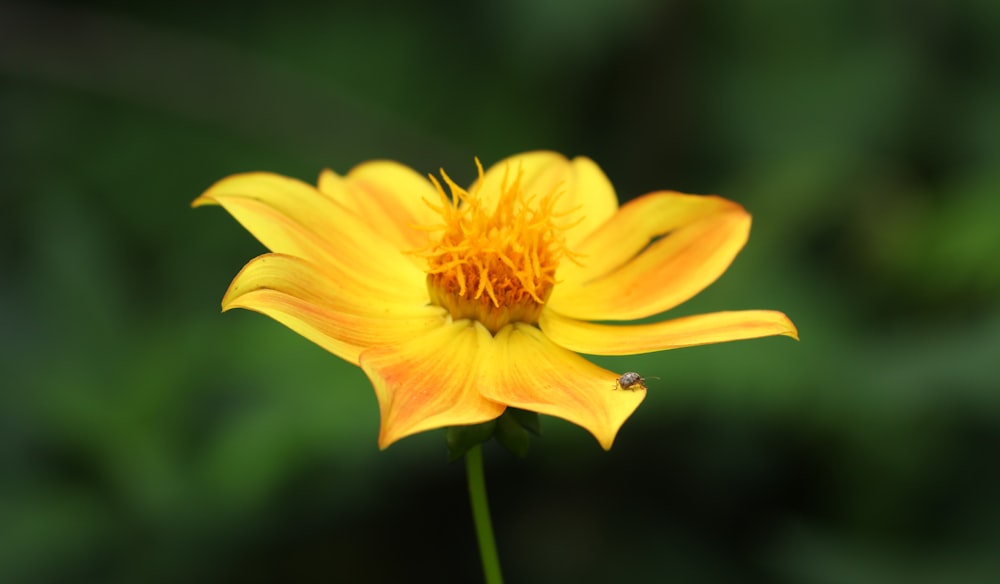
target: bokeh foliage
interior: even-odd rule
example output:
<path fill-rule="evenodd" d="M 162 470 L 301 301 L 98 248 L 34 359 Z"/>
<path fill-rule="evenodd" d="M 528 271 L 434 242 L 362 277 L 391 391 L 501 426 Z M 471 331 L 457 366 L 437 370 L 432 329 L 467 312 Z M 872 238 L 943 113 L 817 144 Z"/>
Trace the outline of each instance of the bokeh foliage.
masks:
<path fill-rule="evenodd" d="M 363 374 L 269 320 L 251 313 L 218 314 L 219 300 L 233 274 L 262 248 L 223 212 L 187 206 L 208 184 L 232 172 L 269 169 L 312 181 L 324 165 L 343 172 L 363 160 L 384 157 L 469 180 L 474 155 L 486 161 L 538 147 L 591 156 L 606 170 L 624 200 L 660 188 L 725 195 L 744 204 L 756 217 L 750 244 L 723 279 L 674 314 L 745 308 L 781 308 L 797 322 L 803 340 L 767 339 L 598 362 L 660 378 L 607 454 L 582 429 L 548 418 L 527 462 L 491 449 L 487 467 L 502 558 L 511 581 L 872 582 L 983 582 L 1000 580 L 1000 358 L 1000 74 L 1000 3 L 989 0 L 954 2 L 561 0 L 415 3 L 391 2 L 181 3 L 0 3 L 0 270 L 0 582 L 473 581 L 479 574 L 460 465 L 447 464 L 443 431 L 416 436 L 378 452 L 376 402 Z"/>

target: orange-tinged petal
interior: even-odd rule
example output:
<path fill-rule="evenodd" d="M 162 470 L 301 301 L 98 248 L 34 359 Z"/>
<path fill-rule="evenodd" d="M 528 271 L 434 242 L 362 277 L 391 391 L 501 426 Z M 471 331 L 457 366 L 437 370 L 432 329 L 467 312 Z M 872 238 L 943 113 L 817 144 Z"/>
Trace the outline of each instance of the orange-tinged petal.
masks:
<path fill-rule="evenodd" d="M 354 167 L 344 178 L 329 170 L 324 170 L 319 177 L 319 190 L 345 205 L 365 220 L 400 250 L 408 251 L 426 245 L 427 232 L 413 226 L 426 226 L 440 221 L 440 217 L 424 201 L 437 202 L 438 193 L 428 179 L 407 166 L 391 161 L 371 161 Z"/>
<path fill-rule="evenodd" d="M 521 188 L 528 195 L 539 199 L 555 191 L 562 193 L 555 207 L 555 213 L 565 216 L 565 225 L 572 225 L 566 232 L 567 243 L 571 246 L 612 217 L 618 208 L 617 199 L 613 186 L 598 165 L 587 157 L 577 157 L 571 160 L 556 152 L 544 151 L 535 151 L 509 157 L 490 167 L 483 177 L 481 194 L 487 199 L 492 199 L 499 193 L 505 179 L 511 184 L 521 172 Z M 475 192 L 475 184 L 469 192 Z"/>
<path fill-rule="evenodd" d="M 583 256 L 578 263 L 567 262 L 560 266 L 559 276 L 561 281 L 570 282 L 592 281 L 608 274 L 632 259 L 655 239 L 691 225 L 739 210 L 745 213 L 739 205 L 721 197 L 709 195 L 692 195 L 668 191 L 658 191 L 635 199 L 622 206 L 612 218 L 601 225 L 599 229 L 590 233 L 587 238 L 571 250 Z"/>
<path fill-rule="evenodd" d="M 481 390 L 486 397 L 511 406 L 563 418 L 590 431 L 605 450 L 610 448 L 621 426 L 644 399 L 645 391 L 616 391 L 616 375 L 553 343 L 538 328 L 517 322 L 502 329 L 495 338 L 496 350 L 494 358 L 485 364 L 487 369 Z"/>
<path fill-rule="evenodd" d="M 237 275 L 223 299 L 223 309 L 244 308 L 267 315 L 334 354 L 357 365 L 360 353 L 370 346 L 407 341 L 441 325 L 446 320 L 446 312 L 442 308 L 426 304 L 426 299 L 390 295 L 344 278 L 331 278 L 329 274 L 307 260 L 281 254 L 266 254 L 253 260 Z"/>
<path fill-rule="evenodd" d="M 547 337 L 564 348 L 582 353 L 600 355 L 631 355 L 684 347 L 780 335 L 788 336 L 798 340 L 797 329 L 787 316 L 781 312 L 766 310 L 727 311 L 684 317 L 657 323 L 624 326 L 596 324 L 565 317 L 547 309 L 541 316 L 539 325 Z"/>
<path fill-rule="evenodd" d="M 411 314 L 415 307 L 426 309 L 429 303 L 427 292 L 414 287 L 399 289 L 385 290 L 368 280 L 356 280 L 336 271 L 334 266 L 317 264 L 303 258 L 281 254 L 270 253 L 259 256 L 250 261 L 234 279 L 223 299 L 223 306 L 234 298 L 251 291 L 259 289 L 281 290 L 304 300 L 333 309 L 351 311 L 364 315 L 392 317 L 401 313 Z"/>
<path fill-rule="evenodd" d="M 212 204 L 219 204 L 230 210 L 224 202 L 247 200 L 255 201 L 264 205 L 281 215 L 287 217 L 302 228 L 318 235 L 330 242 L 335 243 L 337 224 L 333 217 L 344 213 L 345 209 L 329 197 L 318 191 L 315 187 L 299 180 L 274 173 L 262 172 L 251 172 L 232 175 L 215 183 L 191 204 L 195 207 Z M 244 225 L 253 233 L 257 225 Z M 261 242 L 270 247 L 267 241 Z"/>
<path fill-rule="evenodd" d="M 481 367 L 492 353 L 493 339 L 485 328 L 475 321 L 463 320 L 455 322 L 448 322 L 399 344 L 372 348 L 361 353 L 360 364 L 373 384 L 381 413 L 380 448 L 385 448 L 399 439 L 423 431 L 449 426 L 477 424 L 494 419 L 504 412 L 505 405 L 483 397 L 480 392 Z"/>
<path fill-rule="evenodd" d="M 740 205 L 718 197 L 687 195 L 675 193 L 653 193 L 624 206 L 617 215 L 590 236 L 574 251 L 581 254 L 582 269 L 564 261 L 548 305 L 561 314 L 585 320 L 632 320 L 663 312 L 688 300 L 721 276 L 745 244 L 749 235 L 751 217 Z"/>
<path fill-rule="evenodd" d="M 231 176 L 216 183 L 194 202 L 195 206 L 217 204 L 223 207 L 271 251 L 306 258 L 320 265 L 334 264 L 342 271 L 363 279 L 367 278 L 387 289 L 403 287 L 424 287 L 424 274 L 408 255 L 401 251 L 358 216 L 312 186 L 294 179 L 270 173 L 248 173 Z"/>

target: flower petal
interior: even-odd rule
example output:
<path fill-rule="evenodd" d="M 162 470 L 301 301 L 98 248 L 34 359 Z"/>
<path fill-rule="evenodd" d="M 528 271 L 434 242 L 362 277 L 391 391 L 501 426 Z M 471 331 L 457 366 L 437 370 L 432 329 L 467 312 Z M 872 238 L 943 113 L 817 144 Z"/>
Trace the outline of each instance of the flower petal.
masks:
<path fill-rule="evenodd" d="M 425 201 L 437 202 L 438 193 L 428 179 L 407 166 L 391 161 L 372 161 L 356 166 L 344 178 L 329 170 L 325 170 L 321 173 L 318 184 L 319 190 L 340 202 L 365 220 L 400 250 L 410 250 L 425 246 L 428 232 L 413 228 L 439 222 L 440 218 Z"/>
<path fill-rule="evenodd" d="M 576 157 L 572 161 L 575 184 L 568 184 L 566 201 L 560 201 L 561 208 L 556 210 L 573 211 L 568 217 L 572 222 L 582 218 L 579 224 L 573 226 L 567 233 L 567 243 L 572 250 L 583 239 L 614 216 L 618 209 L 618 199 L 612 184 L 600 167 L 590 159 L 585 157 Z"/>
<path fill-rule="evenodd" d="M 557 275 L 558 282 L 548 304 L 560 314 L 586 320 L 631 320 L 657 314 L 683 303 L 712 283 L 727 269 L 748 238 L 751 220 L 749 214 L 738 204 L 719 197 L 660 192 L 647 195 L 624 206 L 614 217 L 585 239 L 574 251 L 579 253 L 581 266 L 564 261 Z"/>
<path fill-rule="evenodd" d="M 223 309 L 244 308 L 267 315 L 334 354 L 356 365 L 361 351 L 375 345 L 398 343 L 419 336 L 445 322 L 445 309 L 427 304 L 426 298 L 393 296 L 346 278 L 334 278 L 311 262 L 300 258 L 278 254 L 267 254 L 256 258 L 246 265 L 233 281 L 222 302 Z"/>
<path fill-rule="evenodd" d="M 553 343 L 537 328 L 521 323 L 515 323 L 502 329 L 496 336 L 496 355 L 488 363 L 481 390 L 486 397 L 511 406 L 563 418 L 590 431 L 604 449 L 610 449 L 617 433 L 622 425 L 644 399 L 645 391 L 620 391 L 615 389 L 618 376 Z"/>
<path fill-rule="evenodd" d="M 271 251 L 306 258 L 320 265 L 335 264 L 341 271 L 379 283 L 382 288 L 424 287 L 424 273 L 410 258 L 354 213 L 307 183 L 271 173 L 248 173 L 231 176 L 218 182 L 193 202 L 194 206 L 217 204 L 222 206 Z"/>
<path fill-rule="evenodd" d="M 403 343 L 372 348 L 361 354 L 360 364 L 374 385 L 381 414 L 379 445 L 383 449 L 399 439 L 420 432 L 441 427 L 482 423 L 496 418 L 504 411 L 505 405 L 481 396 L 479 381 L 481 366 L 492 353 L 493 339 L 485 328 L 473 320 L 447 323 L 412 337 Z"/>
<path fill-rule="evenodd" d="M 766 310 L 753 310 L 720 312 L 684 317 L 657 323 L 621 326 L 596 324 L 565 317 L 547 309 L 542 313 L 539 323 L 541 330 L 554 342 L 569 350 L 588 354 L 603 355 L 631 355 L 684 347 L 780 335 L 788 336 L 798 340 L 798 333 L 794 324 L 781 312 Z"/>
<path fill-rule="evenodd" d="M 611 183 L 597 164 L 585 157 L 577 157 L 571 160 L 558 153 L 549 151 L 534 151 L 509 157 L 491 166 L 484 175 L 481 192 L 487 200 L 494 198 L 500 191 L 505 179 L 511 183 L 521 171 L 521 187 L 526 194 L 541 197 L 556 191 L 562 193 L 554 209 L 557 214 L 565 214 L 565 223 L 572 226 L 566 231 L 567 243 L 572 248 L 579 241 L 614 215 L 618 207 L 616 194 Z"/>

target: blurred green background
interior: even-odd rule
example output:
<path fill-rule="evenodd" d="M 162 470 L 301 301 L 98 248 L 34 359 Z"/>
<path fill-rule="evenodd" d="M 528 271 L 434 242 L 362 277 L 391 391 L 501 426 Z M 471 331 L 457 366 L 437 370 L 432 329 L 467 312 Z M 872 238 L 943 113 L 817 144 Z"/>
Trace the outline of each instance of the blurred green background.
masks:
<path fill-rule="evenodd" d="M 376 402 L 364 375 L 265 317 L 243 311 L 219 315 L 219 300 L 234 274 L 263 248 L 220 209 L 190 210 L 189 203 L 215 180 L 240 171 L 271 170 L 313 181 L 323 166 L 342 172 L 370 158 L 393 158 L 428 173 L 442 166 L 464 183 L 473 177 L 473 155 L 488 164 L 515 152 L 543 148 L 593 157 L 626 200 L 657 188 L 721 194 L 743 203 L 756 217 L 750 243 L 723 279 L 673 314 L 749 308 L 783 309 L 798 323 L 803 341 L 765 339 L 598 362 L 660 378 L 607 454 L 580 428 L 549 417 L 526 462 L 493 447 L 487 451 L 487 471 L 502 560 L 510 582 L 978 583 L 1000 581 L 1000 2 L 844 1 L 758 2 L 534 0 L 499 2 L 139 3 L 111 0 L 97 3 L 0 2 L 0 367 L 0 582 L 475 582 L 480 576 L 461 464 L 447 464 L 442 431 L 419 435 L 378 451 Z"/>

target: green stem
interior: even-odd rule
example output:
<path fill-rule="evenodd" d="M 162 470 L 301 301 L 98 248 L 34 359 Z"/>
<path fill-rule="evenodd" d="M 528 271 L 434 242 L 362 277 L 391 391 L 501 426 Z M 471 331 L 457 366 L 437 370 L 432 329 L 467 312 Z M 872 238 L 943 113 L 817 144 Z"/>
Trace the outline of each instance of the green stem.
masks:
<path fill-rule="evenodd" d="M 482 450 L 482 445 L 478 444 L 466 452 L 466 467 L 470 499 L 486 584 L 502 584 L 503 581 L 494 537 L 486 490 Z"/>

